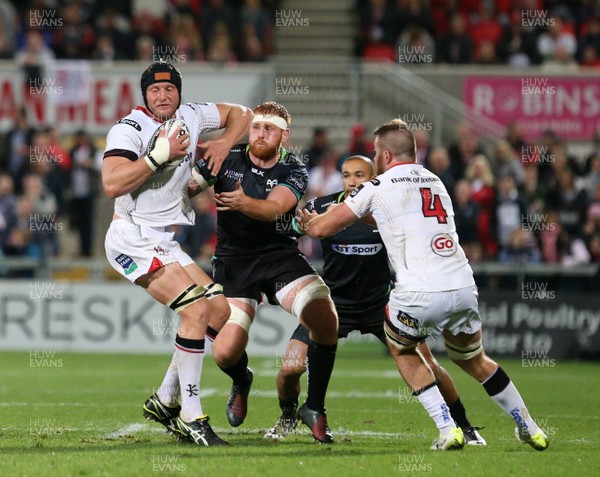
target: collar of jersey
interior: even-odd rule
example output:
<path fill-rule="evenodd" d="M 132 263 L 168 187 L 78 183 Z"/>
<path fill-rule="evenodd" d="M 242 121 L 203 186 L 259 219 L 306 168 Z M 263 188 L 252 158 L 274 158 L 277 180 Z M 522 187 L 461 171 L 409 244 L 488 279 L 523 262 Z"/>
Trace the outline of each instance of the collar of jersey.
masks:
<path fill-rule="evenodd" d="M 153 114 L 146 108 L 142 106 L 138 106 L 134 109 L 141 111 L 153 120 L 158 123 L 161 123 L 161 121 Z"/>
<path fill-rule="evenodd" d="M 278 162 L 284 162 L 285 158 L 286 157 L 288 153 L 286 149 L 282 146 L 280 146 L 280 160 L 279 158 Z M 245 154 L 248 154 L 249 152 L 250 146 L 251 145 L 247 144 L 245 150 Z"/>
<path fill-rule="evenodd" d="M 421 165 L 415 162 L 399 162 L 391 166 L 388 170 L 389 170 L 395 167 L 405 165 Z"/>
<path fill-rule="evenodd" d="M 344 191 L 341 191 L 338 195 L 336 202 L 339 204 L 342 200 L 344 195 Z"/>

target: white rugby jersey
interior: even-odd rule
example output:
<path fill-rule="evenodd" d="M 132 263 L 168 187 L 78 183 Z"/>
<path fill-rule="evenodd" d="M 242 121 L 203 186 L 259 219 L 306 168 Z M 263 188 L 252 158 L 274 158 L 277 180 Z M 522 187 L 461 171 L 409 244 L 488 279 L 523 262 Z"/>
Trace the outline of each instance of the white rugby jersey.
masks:
<path fill-rule="evenodd" d="M 454 212 L 450 198 L 444 186 L 439 178 L 421 165 L 413 163 L 400 163 L 372 180 L 361 185 L 344 201 L 359 218 L 372 212 L 396 275 L 396 284 L 395 291 L 423 291 L 430 292 L 445 291 L 467 287 L 475 284 L 471 268 L 459 243 L 454 220 Z"/>
<path fill-rule="evenodd" d="M 187 155 L 177 167 L 171 170 L 152 174 L 138 189 L 115 199 L 115 214 L 138 225 L 145 225 L 159 227 L 178 224 L 193 225 L 195 220 L 195 214 L 191 206 L 187 191 L 188 183 L 193 165 L 193 155 L 196 148 L 199 134 L 208 131 L 218 129 L 220 125 L 220 116 L 217 106 L 212 103 L 184 103 L 176 110 L 175 117 L 183 119 L 190 129 L 190 142 Z M 157 121 L 143 107 L 137 107 L 127 116 L 118 121 L 109 131 L 104 155 L 117 153 L 132 160 L 137 160 L 141 156 L 145 155 L 148 142 L 161 123 Z"/>

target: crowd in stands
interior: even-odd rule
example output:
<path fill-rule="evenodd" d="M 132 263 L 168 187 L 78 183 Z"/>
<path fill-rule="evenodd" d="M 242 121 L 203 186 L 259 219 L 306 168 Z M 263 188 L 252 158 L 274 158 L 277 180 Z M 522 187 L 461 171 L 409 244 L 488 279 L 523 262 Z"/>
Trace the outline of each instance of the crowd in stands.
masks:
<path fill-rule="evenodd" d="M 273 33 L 277 0 L 108 0 L 100 2 L 88 0 L 69 1 L 57 0 L 35 0 L 19 2 L 0 1 L 0 58 L 14 58 L 21 61 L 34 54 L 44 55 L 45 59 L 86 59 L 107 61 L 129 60 L 152 61 L 159 56 L 166 57 L 171 61 L 206 61 L 219 63 L 252 62 L 264 61 L 273 51 Z"/>
<path fill-rule="evenodd" d="M 513 67 L 526 67 L 530 65 L 539 65 L 548 70 L 566 71 L 600 66 L 600 7 L 599 2 L 538 0 L 355 0 L 359 23 L 356 45 L 356 55 L 375 60 L 385 60 L 416 64 L 431 63 L 454 64 L 507 64 Z"/>

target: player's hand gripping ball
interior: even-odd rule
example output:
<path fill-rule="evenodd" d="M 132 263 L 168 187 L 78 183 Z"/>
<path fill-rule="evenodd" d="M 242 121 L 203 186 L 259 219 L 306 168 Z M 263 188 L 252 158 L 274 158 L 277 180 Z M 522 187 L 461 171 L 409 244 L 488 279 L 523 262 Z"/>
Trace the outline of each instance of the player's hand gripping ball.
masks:
<path fill-rule="evenodd" d="M 178 138 L 190 133 L 189 127 L 187 125 L 182 119 L 173 118 L 166 121 L 158 127 L 149 141 L 146 154 L 152 156 L 153 151 L 157 146 L 157 141 L 162 130 L 166 130 L 165 138 L 171 138 L 179 128 Z M 163 162 L 156 168 L 156 172 L 162 172 L 174 169 L 179 165 L 186 156 L 186 153 L 178 157 L 175 158 L 170 161 L 167 160 Z M 159 143 L 158 148 L 162 147 Z M 189 144 L 189 139 L 187 141 Z"/>

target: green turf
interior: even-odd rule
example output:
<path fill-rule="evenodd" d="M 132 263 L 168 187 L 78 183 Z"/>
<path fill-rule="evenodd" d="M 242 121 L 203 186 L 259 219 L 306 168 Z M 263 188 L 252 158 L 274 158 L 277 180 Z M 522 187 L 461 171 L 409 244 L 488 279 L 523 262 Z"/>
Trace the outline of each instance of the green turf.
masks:
<path fill-rule="evenodd" d="M 434 476 L 598 476 L 600 463 L 600 415 L 598 404 L 600 363 L 560 362 L 538 368 L 526 368 L 517 360 L 502 363 L 521 391 L 533 415 L 546 428 L 552 440 L 550 448 L 541 454 L 515 440 L 512 421 L 488 398 L 482 388 L 452 364 L 442 360 L 455 379 L 472 422 L 486 428 L 481 432 L 488 442 L 487 448 L 469 448 L 456 452 L 435 452 L 427 450 L 437 431 L 419 404 L 407 393 L 391 361 L 377 343 L 347 343 L 340 346 L 327 404 L 330 424 L 337 438 L 332 446 L 317 445 L 304 427 L 280 443 L 267 442 L 261 435 L 279 417 L 274 382 L 278 358 L 250 358 L 255 374 L 248 419 L 239 429 L 229 428 L 224 412 L 229 386 L 228 379 L 217 369 L 211 357 L 205 360 L 203 383 L 203 405 L 216 431 L 233 445 L 225 448 L 201 448 L 177 442 L 156 424 L 142 420 L 141 405 L 159 383 L 169 356 L 93 355 L 58 353 L 43 368 L 30 361 L 30 353 L 0 352 L 0 476 L 146 476 L 151 475 L 254 476 Z"/>

